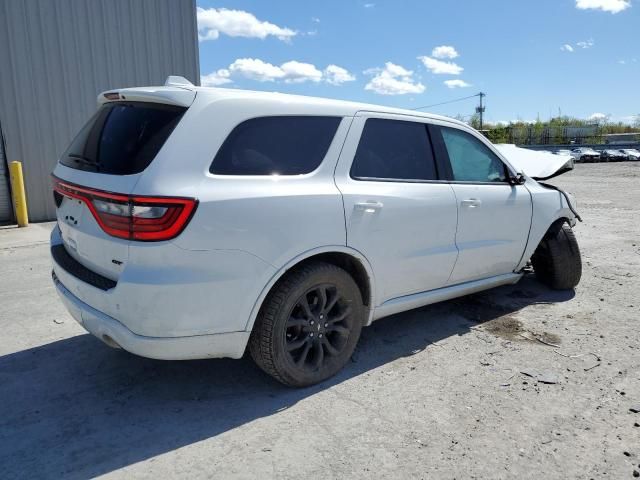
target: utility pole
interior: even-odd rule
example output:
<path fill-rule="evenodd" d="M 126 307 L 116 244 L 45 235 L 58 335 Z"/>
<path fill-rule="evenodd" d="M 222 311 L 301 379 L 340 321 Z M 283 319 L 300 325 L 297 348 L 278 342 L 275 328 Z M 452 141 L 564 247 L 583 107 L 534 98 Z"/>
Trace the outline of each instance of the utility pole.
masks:
<path fill-rule="evenodd" d="M 479 105 L 476 109 L 476 113 L 480 114 L 479 115 L 480 126 L 480 130 L 484 129 L 483 128 L 483 116 L 485 109 L 483 105 L 483 97 L 487 95 L 481 91 L 478 95 L 479 97 Z"/>

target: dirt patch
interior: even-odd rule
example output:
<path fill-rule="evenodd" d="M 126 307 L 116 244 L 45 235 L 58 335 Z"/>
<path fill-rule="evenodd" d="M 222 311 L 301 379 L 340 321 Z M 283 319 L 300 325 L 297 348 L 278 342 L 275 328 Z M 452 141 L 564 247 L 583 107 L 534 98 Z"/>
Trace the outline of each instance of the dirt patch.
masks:
<path fill-rule="evenodd" d="M 543 345 L 555 346 L 560 345 L 562 339 L 558 335 L 547 332 L 536 332 L 524 327 L 522 322 L 510 315 L 507 315 L 485 323 L 481 329 L 486 332 L 501 338 L 512 341 L 520 341 L 537 343 Z"/>
<path fill-rule="evenodd" d="M 480 329 L 497 337 L 512 341 L 532 342 L 542 344 L 559 345 L 561 341 L 560 336 L 547 332 L 537 332 L 525 328 L 520 320 L 512 315 L 520 308 L 512 306 L 499 304 L 491 301 L 485 293 L 455 301 L 456 311 L 469 321 L 481 324 Z M 539 295 L 533 291 L 516 290 L 506 296 L 511 298 L 532 299 Z"/>
<path fill-rule="evenodd" d="M 523 340 L 522 335 L 525 330 L 521 322 L 511 316 L 505 316 L 489 322 L 488 322 L 483 326 L 483 330 L 496 336 L 513 341 L 519 341 Z"/>

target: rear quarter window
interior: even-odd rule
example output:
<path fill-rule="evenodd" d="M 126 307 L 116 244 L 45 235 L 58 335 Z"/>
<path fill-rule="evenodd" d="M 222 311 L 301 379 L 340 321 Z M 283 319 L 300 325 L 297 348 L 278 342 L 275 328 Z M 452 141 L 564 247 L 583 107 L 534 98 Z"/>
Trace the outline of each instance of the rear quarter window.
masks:
<path fill-rule="evenodd" d="M 250 119 L 236 126 L 226 139 L 211 164 L 210 173 L 221 175 L 299 175 L 309 173 L 318 167 L 327 153 L 342 117 L 310 116 L 271 116 Z"/>
<path fill-rule="evenodd" d="M 187 108 L 168 105 L 142 102 L 116 102 L 104 104 L 86 124 L 61 158 L 61 164 L 71 168 L 99 173 L 118 175 L 127 175 L 140 173 L 151 163 L 185 112 Z"/>

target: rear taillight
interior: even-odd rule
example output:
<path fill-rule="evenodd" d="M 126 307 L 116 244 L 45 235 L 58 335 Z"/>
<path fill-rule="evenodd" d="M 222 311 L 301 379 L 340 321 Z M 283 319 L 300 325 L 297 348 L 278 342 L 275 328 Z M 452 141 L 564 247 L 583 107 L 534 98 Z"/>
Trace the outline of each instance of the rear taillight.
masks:
<path fill-rule="evenodd" d="M 87 206 L 100 226 L 106 233 L 115 237 L 141 241 L 159 241 L 172 239 L 182 232 L 193 214 L 197 205 L 197 200 L 190 198 L 168 197 L 153 197 L 112 193 L 68 183 L 53 176 L 54 190 L 58 194 L 74 198 L 84 202 Z"/>

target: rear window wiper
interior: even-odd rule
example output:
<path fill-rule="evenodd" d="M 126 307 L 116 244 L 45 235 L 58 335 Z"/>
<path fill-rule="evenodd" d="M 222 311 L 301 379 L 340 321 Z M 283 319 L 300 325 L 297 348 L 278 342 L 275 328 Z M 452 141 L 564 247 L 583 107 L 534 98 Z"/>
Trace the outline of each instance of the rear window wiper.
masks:
<path fill-rule="evenodd" d="M 95 162 L 86 157 L 76 154 L 67 154 L 67 157 L 71 158 L 78 163 L 80 163 L 87 166 L 92 167 L 97 171 L 99 171 L 100 167 L 100 166 L 99 162 Z"/>

